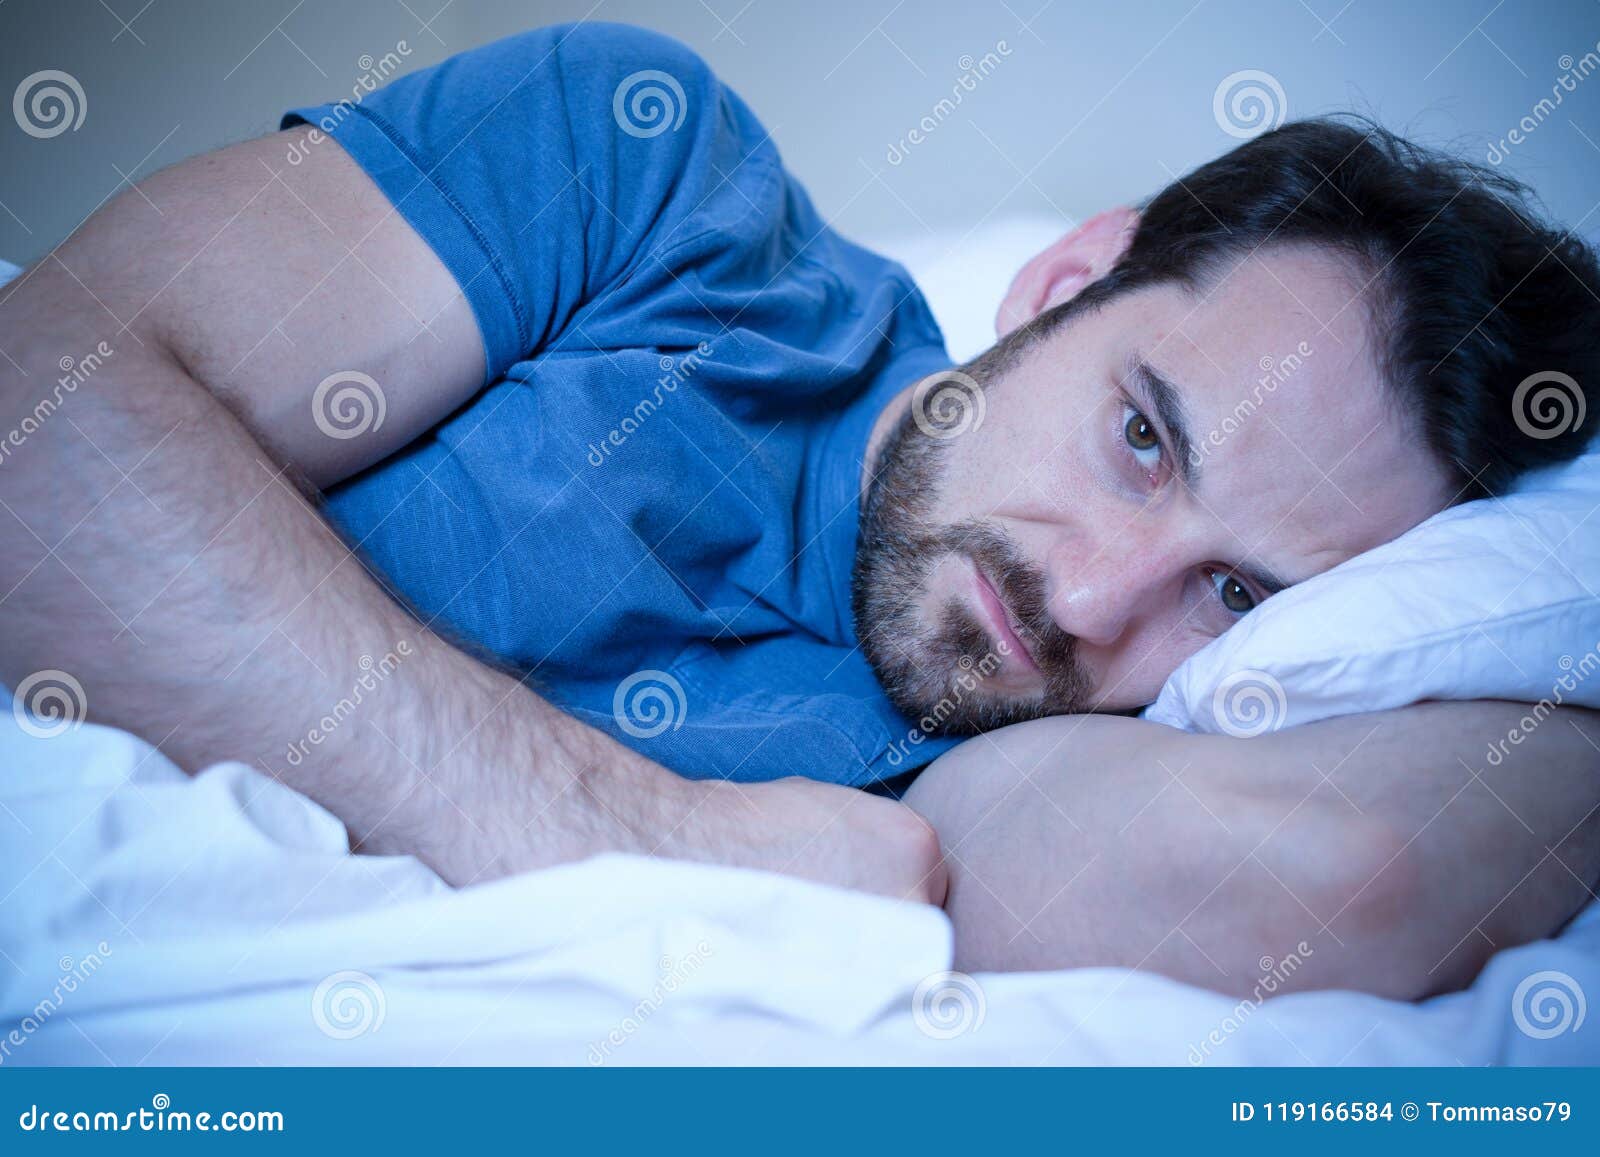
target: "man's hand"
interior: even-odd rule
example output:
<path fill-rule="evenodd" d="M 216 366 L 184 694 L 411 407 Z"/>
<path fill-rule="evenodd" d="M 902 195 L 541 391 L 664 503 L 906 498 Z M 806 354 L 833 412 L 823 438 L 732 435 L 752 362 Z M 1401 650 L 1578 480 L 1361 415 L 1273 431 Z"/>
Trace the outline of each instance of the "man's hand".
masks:
<path fill-rule="evenodd" d="M 84 686 L 90 718 L 141 734 L 190 770 L 230 757 L 258 765 L 343 819 L 358 848 L 418 855 L 455 884 L 617 849 L 766 868 L 936 902 L 944 888 L 932 835 L 908 810 L 840 787 L 689 783 L 548 705 L 520 682 L 471 659 L 406 614 L 326 525 L 298 489 L 299 476 L 327 486 L 385 456 L 443 418 L 481 386 L 486 361 L 474 318 L 448 270 L 333 141 L 311 142 L 302 128 L 180 164 L 113 200 L 57 251 L 0 294 L 0 431 L 13 430 L 0 463 L 0 518 L 12 524 L 0 562 L 0 678 L 13 685 L 40 669 L 63 669 Z M 386 417 L 355 438 L 330 434 L 313 404 L 319 384 L 342 374 L 364 374 L 381 388 Z"/>
<path fill-rule="evenodd" d="M 1409 999 L 1465 986 L 1494 951 L 1551 934 L 1591 897 L 1600 875 L 1600 716 L 1585 710 L 1557 708 L 1502 761 L 1485 756 L 1529 711 L 1521 704 L 1458 701 L 1334 719 L 1249 739 L 1189 734 L 1137 720 L 1073 715 L 1021 725 L 972 740 L 942 757 L 916 782 L 906 800 L 935 823 L 953 874 L 947 907 L 956 927 L 958 968 L 1035 969 L 1106 965 L 1146 969 L 1232 994 L 1249 995 L 1268 973 L 1272 990 L 1343 987 Z"/>

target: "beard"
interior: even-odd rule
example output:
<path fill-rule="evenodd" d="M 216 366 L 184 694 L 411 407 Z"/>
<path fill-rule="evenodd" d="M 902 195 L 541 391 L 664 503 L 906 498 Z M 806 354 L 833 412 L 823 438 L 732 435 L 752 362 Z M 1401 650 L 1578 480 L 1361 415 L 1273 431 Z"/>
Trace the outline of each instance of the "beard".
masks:
<path fill-rule="evenodd" d="M 941 523 L 935 517 L 954 437 L 908 412 L 886 441 L 862 510 L 852 577 L 852 609 L 862 650 L 892 703 L 930 734 L 972 734 L 1042 717 L 1085 710 L 1091 687 L 1075 656 L 1076 640 L 1054 623 L 1047 610 L 1047 581 L 998 524 L 980 519 Z M 986 684 L 1007 651 L 966 603 L 953 596 L 930 615 L 923 610 L 929 578 L 936 565 L 952 556 L 969 560 L 981 570 L 1001 596 L 1044 679 L 1044 691 L 1023 697 Z"/>

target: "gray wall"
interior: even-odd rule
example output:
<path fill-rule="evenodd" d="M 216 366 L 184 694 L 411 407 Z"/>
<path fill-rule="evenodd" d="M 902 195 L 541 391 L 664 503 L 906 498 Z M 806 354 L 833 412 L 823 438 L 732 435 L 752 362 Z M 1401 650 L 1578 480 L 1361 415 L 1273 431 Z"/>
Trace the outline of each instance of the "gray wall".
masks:
<path fill-rule="evenodd" d="M 1428 141 L 1451 143 L 1480 160 L 1526 116 L 1539 122 L 1503 165 L 1538 188 L 1553 215 L 1596 233 L 1600 213 L 1600 73 L 1559 91 L 1558 79 L 1600 41 L 1600 7 L 1589 0 L 1470 0 L 1400 3 L 1377 0 L 1183 0 L 1089 4 L 1071 0 L 905 0 L 673 0 L 653 4 L 633 0 L 241 0 L 10 0 L 0 5 L 0 97 L 11 98 L 21 80 L 45 68 L 69 72 L 85 91 L 86 115 L 80 128 L 43 140 L 24 134 L 7 105 L 0 107 L 0 255 L 26 261 L 47 252 L 124 181 L 216 145 L 273 129 L 284 107 L 348 95 L 368 56 L 380 58 L 404 39 L 413 68 L 528 26 L 581 18 L 629 21 L 667 31 L 697 48 L 761 115 L 824 213 L 853 235 L 909 232 L 1006 213 L 1051 210 L 1075 216 L 1138 197 L 1235 143 L 1213 114 L 1213 96 L 1222 78 L 1242 69 L 1264 70 L 1281 83 L 1290 116 L 1353 107 Z M 993 65 L 947 116 L 936 107 L 987 53 Z M 889 154 L 925 116 L 937 127 L 895 164 Z M 1557 89 L 1561 106 L 1535 111 Z"/>

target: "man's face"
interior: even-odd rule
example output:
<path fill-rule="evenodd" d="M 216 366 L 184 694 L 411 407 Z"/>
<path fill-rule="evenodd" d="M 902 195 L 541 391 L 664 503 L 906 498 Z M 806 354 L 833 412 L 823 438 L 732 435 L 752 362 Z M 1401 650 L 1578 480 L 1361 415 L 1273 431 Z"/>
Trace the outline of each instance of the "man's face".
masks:
<path fill-rule="evenodd" d="M 1145 706 L 1176 666 L 1270 595 L 1398 535 L 1449 504 L 1451 476 L 1427 451 L 1422 429 L 1395 405 L 1380 378 L 1378 344 L 1352 263 L 1322 251 L 1278 245 L 1239 261 L 1198 293 L 1173 284 L 1141 289 L 1069 319 L 983 382 L 981 404 L 943 392 L 951 383 L 935 381 L 889 438 L 868 503 L 855 574 L 857 629 L 865 652 L 897 707 L 949 731 L 983 730 L 1042 715 Z"/>

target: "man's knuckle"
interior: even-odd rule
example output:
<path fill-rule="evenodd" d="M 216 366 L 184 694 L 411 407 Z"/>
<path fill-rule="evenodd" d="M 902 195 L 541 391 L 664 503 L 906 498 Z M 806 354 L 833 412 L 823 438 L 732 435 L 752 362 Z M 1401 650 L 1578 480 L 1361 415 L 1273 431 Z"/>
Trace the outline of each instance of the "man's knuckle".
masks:
<path fill-rule="evenodd" d="M 920 863 L 930 867 L 940 860 L 941 851 L 939 838 L 933 827 L 920 816 L 903 806 L 897 816 L 897 835 L 907 852 Z"/>

